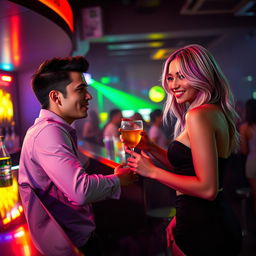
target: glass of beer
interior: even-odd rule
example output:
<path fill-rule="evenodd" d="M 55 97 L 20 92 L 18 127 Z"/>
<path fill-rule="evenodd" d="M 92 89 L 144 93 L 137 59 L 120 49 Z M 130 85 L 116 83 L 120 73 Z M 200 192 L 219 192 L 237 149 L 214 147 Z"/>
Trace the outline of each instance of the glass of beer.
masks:
<path fill-rule="evenodd" d="M 123 120 L 121 123 L 120 131 L 122 136 L 123 143 L 127 145 L 133 152 L 135 150 L 133 149 L 137 146 L 140 141 L 141 137 L 141 133 L 143 130 L 143 124 L 142 120 Z"/>

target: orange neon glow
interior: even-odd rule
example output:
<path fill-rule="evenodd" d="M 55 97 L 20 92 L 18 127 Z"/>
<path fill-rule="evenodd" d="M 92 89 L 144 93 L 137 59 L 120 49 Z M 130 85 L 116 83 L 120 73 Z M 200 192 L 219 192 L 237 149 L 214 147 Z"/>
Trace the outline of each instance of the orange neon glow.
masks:
<path fill-rule="evenodd" d="M 12 81 L 12 77 L 7 75 L 2 75 L 1 78 L 2 81 L 11 82 Z"/>
<path fill-rule="evenodd" d="M 24 256 L 31 256 L 32 254 L 31 249 L 29 245 L 29 242 L 30 238 L 27 230 L 25 230 L 23 226 L 21 226 L 14 232 L 13 236 L 15 239 L 17 244 L 21 245 L 23 248 Z"/>
<path fill-rule="evenodd" d="M 12 52 L 12 59 L 15 66 L 16 66 L 19 64 L 20 60 L 20 50 L 19 46 L 20 30 L 20 19 L 18 15 L 16 16 L 11 16 L 11 34 Z"/>
<path fill-rule="evenodd" d="M 73 13 L 71 8 L 67 0 L 37 0 L 42 3 L 51 9 L 55 12 L 67 23 L 69 27 L 72 32 L 74 31 L 73 22 Z"/>

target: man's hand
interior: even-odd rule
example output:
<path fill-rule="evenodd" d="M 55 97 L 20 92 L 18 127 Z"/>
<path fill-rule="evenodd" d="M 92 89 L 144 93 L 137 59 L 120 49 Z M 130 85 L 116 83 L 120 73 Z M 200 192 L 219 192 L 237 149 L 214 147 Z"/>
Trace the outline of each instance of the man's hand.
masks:
<path fill-rule="evenodd" d="M 124 167 L 121 165 L 120 165 L 115 168 L 114 173 L 120 180 L 121 187 L 122 186 L 126 186 L 131 184 L 137 181 L 138 181 L 138 175 L 137 175 L 129 169 L 131 168 Z"/>

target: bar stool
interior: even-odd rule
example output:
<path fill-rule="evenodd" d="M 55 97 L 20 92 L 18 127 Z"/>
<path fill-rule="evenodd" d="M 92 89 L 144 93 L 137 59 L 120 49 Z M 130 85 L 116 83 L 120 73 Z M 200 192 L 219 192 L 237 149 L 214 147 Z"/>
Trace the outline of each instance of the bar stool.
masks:
<path fill-rule="evenodd" d="M 245 237 L 248 233 L 247 213 L 247 207 L 248 197 L 249 199 L 251 195 L 251 191 L 249 187 L 244 187 L 236 190 L 236 194 L 240 197 L 241 201 L 241 205 L 240 210 L 241 210 L 241 214 L 242 222 L 241 220 L 242 232 L 242 236 Z"/>

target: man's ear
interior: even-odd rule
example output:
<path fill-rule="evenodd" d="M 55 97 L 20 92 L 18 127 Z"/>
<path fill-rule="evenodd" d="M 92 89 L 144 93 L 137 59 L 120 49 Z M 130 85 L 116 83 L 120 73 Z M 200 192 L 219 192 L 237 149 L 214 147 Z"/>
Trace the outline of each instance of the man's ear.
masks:
<path fill-rule="evenodd" d="M 50 101 L 51 101 L 56 104 L 58 105 L 62 105 L 60 94 L 60 92 L 56 90 L 53 90 L 49 92 L 49 97 Z"/>

